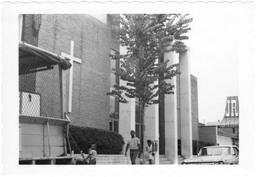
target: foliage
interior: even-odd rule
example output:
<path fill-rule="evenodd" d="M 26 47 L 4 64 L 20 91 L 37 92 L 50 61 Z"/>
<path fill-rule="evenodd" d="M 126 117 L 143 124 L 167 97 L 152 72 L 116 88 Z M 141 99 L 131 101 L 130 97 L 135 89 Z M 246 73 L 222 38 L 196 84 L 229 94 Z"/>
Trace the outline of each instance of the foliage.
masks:
<path fill-rule="evenodd" d="M 71 125 L 69 128 L 69 138 L 71 146 L 71 149 L 76 153 L 80 153 L 80 150 L 83 150 L 84 153 L 87 153 L 89 148 L 91 144 L 96 144 L 97 148 L 97 153 L 100 154 L 120 154 L 122 150 L 124 143 L 123 137 L 119 134 L 114 132 L 104 130 L 95 128 L 83 127 Z"/>
<path fill-rule="evenodd" d="M 139 104 L 139 114 L 142 125 L 144 125 L 144 110 L 146 106 L 159 103 L 159 98 L 158 100 L 159 93 L 168 94 L 174 93 L 173 92 L 174 85 L 169 81 L 177 74 L 176 65 L 168 65 L 168 60 L 164 62 L 164 53 L 169 52 L 185 52 L 186 48 L 183 41 L 189 38 L 185 35 L 190 29 L 188 25 L 192 20 L 188 15 L 174 14 L 125 14 L 120 16 L 120 45 L 125 48 L 126 52 L 125 54 L 111 55 L 112 59 L 116 60 L 120 63 L 120 67 L 113 70 L 116 76 L 123 81 L 119 84 L 115 84 L 112 90 L 107 94 L 117 98 L 122 103 L 127 103 L 129 98 L 136 98 Z M 144 128 L 142 128 L 142 135 L 141 140 L 143 143 Z"/>
<path fill-rule="evenodd" d="M 118 98 L 119 102 L 126 103 L 128 98 L 138 98 L 139 102 L 144 106 L 150 105 L 158 102 L 157 96 L 159 95 L 159 89 L 165 94 L 173 93 L 174 86 L 169 82 L 177 73 L 176 68 L 175 70 L 176 65 L 168 66 L 168 61 L 162 62 L 164 53 L 170 51 L 183 52 L 187 50 L 182 40 L 189 39 L 185 34 L 191 29 L 187 26 L 192 20 L 191 18 L 187 18 L 188 15 L 173 14 L 135 14 L 133 15 L 121 15 L 120 20 L 121 25 L 120 32 L 120 40 L 121 46 L 125 47 L 127 51 L 125 55 L 112 55 L 112 59 L 119 60 L 120 64 L 120 68 L 114 70 L 114 73 L 126 83 L 122 85 L 114 84 L 112 91 L 108 94 Z M 160 74 L 164 74 L 164 78 L 159 81 Z"/>

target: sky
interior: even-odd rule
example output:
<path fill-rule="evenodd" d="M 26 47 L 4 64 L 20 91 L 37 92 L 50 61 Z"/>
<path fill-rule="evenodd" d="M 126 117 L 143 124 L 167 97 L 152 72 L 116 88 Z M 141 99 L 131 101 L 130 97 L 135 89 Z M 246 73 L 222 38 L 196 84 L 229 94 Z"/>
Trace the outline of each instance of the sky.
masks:
<path fill-rule="evenodd" d="M 186 45 L 190 47 L 190 52 L 189 57 L 190 61 L 191 73 L 197 77 L 198 81 L 198 100 L 199 122 L 204 123 L 220 121 L 223 119 L 226 101 L 227 96 L 239 96 L 239 60 L 243 59 L 240 56 L 243 49 L 243 38 L 250 28 L 250 18 L 248 18 L 251 12 L 243 13 L 238 13 L 233 9 L 224 9 L 219 9 L 218 13 L 213 13 L 210 11 L 207 13 L 196 12 L 189 14 L 193 19 L 192 23 L 190 24 L 191 30 L 187 35 L 189 36 L 189 40 L 185 41 Z M 106 22 L 104 14 L 89 14 L 104 22 Z"/>
<path fill-rule="evenodd" d="M 25 3 L 21 6 L 16 3 L 3 3 L 4 6 L 2 16 L 2 40 L 5 45 L 1 47 L 4 60 L 3 68 L 0 61 L 0 71 L 1 75 L 0 80 L 1 85 L 0 104 L 0 110 L 2 118 L 3 131 L 0 131 L 0 135 L 3 146 L 0 146 L 5 153 L 1 153 L 3 161 L 3 173 L 8 174 L 36 174 L 59 174 L 61 170 L 55 169 L 45 170 L 41 168 L 19 168 L 12 163 L 18 158 L 19 132 L 15 130 L 18 126 L 17 115 L 19 106 L 17 99 L 18 78 L 17 59 L 18 53 L 17 46 L 18 40 L 17 36 L 18 18 L 18 14 L 29 13 L 85 13 L 89 14 L 95 12 L 107 13 L 107 7 L 113 7 L 117 11 L 121 9 L 126 12 L 132 12 L 137 9 L 149 13 L 157 12 L 160 13 L 168 13 L 177 7 L 176 12 L 190 13 L 194 20 L 191 25 L 192 30 L 188 33 L 190 38 L 186 43 L 190 48 L 191 69 L 192 73 L 197 76 L 198 80 L 199 121 L 211 122 L 223 119 L 226 97 L 230 95 L 238 95 L 240 103 L 240 110 L 243 114 L 242 120 L 239 126 L 240 145 L 239 150 L 242 154 L 239 158 L 242 164 L 231 170 L 217 167 L 216 170 L 212 170 L 210 176 L 215 176 L 221 174 L 245 176 L 254 176 L 248 174 L 255 174 L 256 155 L 255 150 L 255 133 L 251 133 L 255 128 L 255 92 L 256 84 L 251 84 L 255 79 L 256 63 L 251 61 L 256 57 L 253 51 L 256 51 L 250 42 L 256 39 L 256 34 L 252 35 L 252 30 L 255 22 L 252 18 L 256 15 L 252 13 L 254 9 L 248 10 L 246 4 L 238 3 L 209 3 L 176 3 L 172 6 L 167 4 L 163 4 L 160 9 L 157 3 L 151 3 L 156 11 L 141 4 L 131 7 L 129 3 L 124 4 L 124 8 L 114 6 L 122 4 L 112 3 L 106 7 L 97 3 L 93 8 L 91 3 L 82 5 L 77 3 L 73 5 L 63 3 L 64 8 L 57 3 L 50 3 L 52 6 L 48 5 L 33 3 Z M 137 168 L 132 175 L 136 174 L 141 176 L 151 174 L 150 176 L 155 176 L 160 173 L 156 168 L 161 169 L 161 175 L 165 176 L 170 175 L 170 169 L 159 167 L 148 169 L 148 174 Z M 172 168 L 171 173 L 177 176 L 187 176 L 195 173 L 199 170 L 208 174 L 208 168 L 203 169 L 191 168 L 187 170 L 180 170 L 180 168 Z M 126 169 L 115 170 L 103 169 L 105 176 L 121 175 L 123 171 L 130 172 L 128 165 Z M 84 174 L 84 169 L 76 169 L 74 174 Z M 95 175 L 95 170 L 87 169 L 86 173 Z M 74 173 L 74 169 L 66 169 L 65 173 Z M 131 176 L 128 172 L 124 174 Z"/>
<path fill-rule="evenodd" d="M 243 60 L 241 53 L 246 43 L 244 43 L 244 36 L 250 32 L 250 23 L 248 17 L 249 14 L 243 13 L 236 13 L 235 11 L 229 12 L 221 11 L 218 13 L 204 13 L 203 15 L 198 13 L 190 14 L 194 21 L 190 25 L 192 29 L 188 35 L 191 38 L 186 42 L 190 49 L 191 73 L 195 75 L 198 79 L 198 95 L 199 117 L 199 121 L 203 123 L 214 122 L 222 119 L 224 115 L 226 99 L 227 96 L 239 96 L 239 61 Z"/>

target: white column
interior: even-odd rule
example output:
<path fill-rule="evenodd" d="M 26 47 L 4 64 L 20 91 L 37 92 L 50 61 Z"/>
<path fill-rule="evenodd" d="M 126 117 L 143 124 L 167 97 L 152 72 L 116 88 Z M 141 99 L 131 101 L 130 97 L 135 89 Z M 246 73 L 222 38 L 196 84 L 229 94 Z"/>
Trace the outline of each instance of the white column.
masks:
<path fill-rule="evenodd" d="M 192 119 L 191 98 L 191 90 L 190 69 L 190 62 L 188 57 L 189 49 L 186 50 L 188 51 L 184 53 L 180 53 L 179 59 L 180 67 L 180 73 L 181 71 L 180 78 L 180 107 L 181 131 L 180 129 L 181 135 L 181 151 L 182 155 L 186 158 L 191 158 L 192 156 Z"/>
<path fill-rule="evenodd" d="M 144 141 L 144 145 L 146 145 L 147 140 L 156 141 L 157 141 L 158 147 L 156 152 L 155 153 L 155 164 L 159 164 L 159 106 L 158 104 L 154 104 L 145 108 L 145 112 L 144 119 L 145 124 Z M 145 146 L 144 148 L 144 153 L 145 151 Z"/>
<path fill-rule="evenodd" d="M 130 132 L 131 130 L 135 130 L 135 99 L 131 99 L 130 98 L 129 103 L 120 103 L 119 112 L 119 133 L 123 136 L 125 143 L 129 138 L 130 140 Z"/>
<path fill-rule="evenodd" d="M 165 97 L 165 155 L 167 159 L 172 161 L 172 163 L 178 163 L 178 151 L 177 124 L 177 98 L 176 93 L 177 95 L 176 86 L 176 77 L 173 77 L 171 81 L 168 81 L 174 85 L 175 85 L 174 90 L 174 94 L 166 94 Z M 169 66 L 177 63 L 178 58 L 178 54 L 177 54 L 173 52 L 169 52 L 164 54 L 164 61 L 169 60 L 168 64 Z"/>
<path fill-rule="evenodd" d="M 123 137 L 125 142 L 124 148 L 125 148 L 127 141 L 128 140 L 129 140 L 131 136 L 130 133 L 131 130 L 135 130 L 135 113 L 136 115 L 135 108 L 135 98 L 127 100 L 130 102 L 126 103 L 120 103 L 119 106 L 119 135 L 120 133 Z M 120 85 L 124 85 L 124 81 L 120 80 Z M 124 149 L 123 150 L 124 152 Z"/>

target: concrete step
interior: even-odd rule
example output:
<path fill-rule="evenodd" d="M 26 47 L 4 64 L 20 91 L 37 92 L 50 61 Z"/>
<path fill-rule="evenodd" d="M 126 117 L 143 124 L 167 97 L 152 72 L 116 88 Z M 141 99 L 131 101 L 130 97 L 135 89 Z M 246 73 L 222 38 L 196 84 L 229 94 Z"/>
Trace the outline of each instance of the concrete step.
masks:
<path fill-rule="evenodd" d="M 118 154 L 116 155 L 111 155 L 99 154 L 99 156 L 98 154 L 96 158 L 97 160 L 97 164 L 107 165 L 112 164 L 129 164 L 130 162 L 128 156 L 124 156 L 123 154 L 119 155 Z M 81 154 L 74 154 L 75 159 L 80 159 L 81 161 L 82 157 Z M 86 158 L 88 154 L 85 154 L 85 156 Z"/>
<path fill-rule="evenodd" d="M 165 155 L 160 155 L 159 158 L 159 163 L 162 164 L 173 164 L 172 161 L 167 159 Z M 184 158 L 180 156 L 178 156 L 178 164 L 182 164 L 180 163 L 182 162 Z"/>
<path fill-rule="evenodd" d="M 129 156 L 124 156 L 123 154 L 117 155 L 112 155 L 101 154 L 97 155 L 97 164 L 103 165 L 120 164 L 130 164 L 130 161 Z M 173 164 L 172 161 L 167 159 L 166 156 L 162 155 L 160 155 L 159 158 L 159 164 L 164 164 L 168 165 L 169 164 Z M 74 154 L 75 159 L 82 159 L 81 155 L 79 154 Z M 178 163 L 180 164 L 183 159 L 181 156 L 178 156 Z M 137 158 L 136 163 L 136 164 L 140 164 L 141 160 Z M 144 164 L 149 164 L 147 160 L 146 161 L 145 159 Z M 84 155 L 87 157 L 87 154 Z"/>

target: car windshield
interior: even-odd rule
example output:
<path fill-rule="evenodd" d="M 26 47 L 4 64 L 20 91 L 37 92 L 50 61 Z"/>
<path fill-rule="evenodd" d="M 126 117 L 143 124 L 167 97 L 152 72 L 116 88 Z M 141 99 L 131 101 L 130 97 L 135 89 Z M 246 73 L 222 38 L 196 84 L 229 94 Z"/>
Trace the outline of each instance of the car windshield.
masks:
<path fill-rule="evenodd" d="M 209 155 L 230 155 L 231 153 L 231 148 L 229 147 L 204 147 L 206 148 L 202 148 L 200 154 L 198 154 L 204 156 Z"/>

